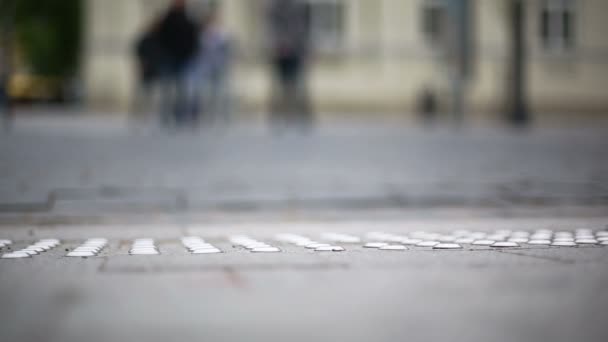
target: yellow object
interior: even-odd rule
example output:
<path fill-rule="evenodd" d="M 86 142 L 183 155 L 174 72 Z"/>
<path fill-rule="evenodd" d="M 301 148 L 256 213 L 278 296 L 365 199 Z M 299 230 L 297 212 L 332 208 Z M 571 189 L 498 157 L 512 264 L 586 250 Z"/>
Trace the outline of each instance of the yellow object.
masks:
<path fill-rule="evenodd" d="M 32 75 L 23 73 L 18 73 L 11 76 L 9 83 L 8 92 L 10 97 L 19 100 L 50 100 L 55 99 L 61 96 L 61 80 L 58 78 Z"/>

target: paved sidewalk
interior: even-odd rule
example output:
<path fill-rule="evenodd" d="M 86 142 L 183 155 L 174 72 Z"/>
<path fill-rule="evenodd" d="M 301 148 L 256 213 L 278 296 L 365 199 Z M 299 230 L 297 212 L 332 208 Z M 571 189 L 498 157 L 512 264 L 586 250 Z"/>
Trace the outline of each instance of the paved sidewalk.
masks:
<path fill-rule="evenodd" d="M 13 134 L 0 136 L 0 212 L 75 213 L 102 211 L 124 212 L 151 211 L 157 212 L 230 210 L 238 212 L 243 211 L 303 209 L 333 209 L 461 207 L 536 207 L 571 205 L 605 208 L 608 203 L 608 140 L 602 127 L 587 129 L 540 129 L 518 132 L 498 128 L 422 129 L 410 126 L 378 124 L 324 125 L 306 135 L 296 131 L 278 134 L 258 125 L 243 125 L 228 129 L 176 135 L 150 130 L 133 134 L 120 121 L 108 122 L 86 119 L 55 118 L 17 121 Z"/>
<path fill-rule="evenodd" d="M 0 231 L 0 237 L 13 237 L 15 249 L 43 238 L 62 238 L 62 246 L 27 259 L 0 259 L 0 329 L 5 339 L 20 341 L 165 341 L 169 339 L 235 341 L 323 340 L 352 341 L 452 340 L 473 341 L 605 341 L 608 335 L 604 322 L 608 315 L 608 298 L 604 290 L 608 277 L 608 246 L 553 247 L 525 245 L 508 249 L 472 246 L 453 251 L 410 246 L 407 251 L 386 251 L 362 248 L 360 243 L 343 244 L 347 251 L 322 253 L 276 241 L 273 237 L 281 233 L 302 234 L 319 240 L 324 231 L 361 236 L 372 230 L 404 235 L 416 231 L 448 233 L 464 229 L 489 233 L 509 229 L 528 231 L 550 228 L 557 232 L 582 227 L 602 230 L 608 219 L 481 219 L 463 218 L 449 220 L 412 220 L 337 222 L 314 221 L 295 223 L 250 222 L 246 224 L 193 224 L 99 225 L 5 226 Z M 228 238 L 242 233 L 281 248 L 281 253 L 258 254 L 230 245 Z M 90 258 L 69 258 L 64 255 L 90 237 L 107 237 L 110 243 L 98 256 Z M 178 239 L 185 235 L 201 236 L 225 252 L 220 254 L 189 255 Z M 135 238 L 154 237 L 161 255 L 130 256 L 127 251 Z"/>
<path fill-rule="evenodd" d="M 301 234 L 317 240 L 329 232 L 363 236 L 377 230 L 403 236 L 419 231 L 448 235 L 461 230 L 484 233 L 549 230 L 554 232 L 590 229 L 596 234 L 608 226 L 608 141 L 605 128 L 545 128 L 519 132 L 490 127 L 422 129 L 405 125 L 327 124 L 309 133 L 291 132 L 276 134 L 259 125 L 242 125 L 228 129 L 176 135 L 151 129 L 133 133 L 119 121 L 59 117 L 17 120 L 13 133 L 0 136 L 0 239 L 13 239 L 12 252 L 45 238 L 59 238 L 62 245 L 28 259 L 0 259 L 0 334 L 5 340 L 66 342 L 95 341 L 391 341 L 607 341 L 608 298 L 605 289 L 608 278 L 608 246 L 546 247 L 523 243 L 518 247 L 505 249 L 464 244 L 461 250 L 443 250 L 414 246 L 401 252 L 363 248 L 363 242 L 345 244 L 345 252 L 320 253 L 274 240 L 277 234 Z M 225 253 L 205 255 L 189 255 L 179 238 L 192 235 L 201 236 Z M 108 246 L 93 258 L 70 258 L 65 255 L 89 238 L 108 238 Z M 240 233 L 282 249 L 280 253 L 256 254 L 230 241 Z M 133 256 L 128 252 L 137 238 L 153 238 L 161 255 Z"/>

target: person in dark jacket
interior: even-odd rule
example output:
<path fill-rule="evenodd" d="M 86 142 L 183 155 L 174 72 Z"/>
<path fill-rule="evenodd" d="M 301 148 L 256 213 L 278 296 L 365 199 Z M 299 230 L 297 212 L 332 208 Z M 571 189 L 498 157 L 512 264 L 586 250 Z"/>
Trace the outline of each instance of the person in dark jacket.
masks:
<path fill-rule="evenodd" d="M 160 45 L 157 32 L 159 27 L 160 18 L 155 18 L 137 39 L 134 45 L 134 56 L 136 60 L 137 73 L 137 77 L 131 105 L 131 114 L 130 118 L 134 123 L 136 119 L 144 119 L 142 115 L 146 114 L 145 108 L 148 108 L 147 103 L 152 100 L 154 87 L 159 83 L 164 60 L 163 51 Z"/>
<path fill-rule="evenodd" d="M 305 3 L 293 0 L 274 0 L 271 4 L 268 15 L 271 55 L 270 56 L 275 78 L 276 88 L 271 105 L 271 110 L 275 124 L 294 123 L 307 125 L 312 122 L 312 112 L 309 101 L 306 76 L 310 37 L 310 7 Z"/>
<path fill-rule="evenodd" d="M 162 52 L 160 72 L 162 87 L 161 115 L 166 126 L 175 125 L 180 126 L 191 124 L 193 120 L 189 109 L 192 105 L 186 87 L 186 74 L 188 66 L 198 51 L 198 26 L 188 17 L 184 0 L 174 0 L 166 15 L 160 21 L 156 34 L 158 45 Z"/>
<path fill-rule="evenodd" d="M 163 64 L 163 50 L 160 45 L 158 37 L 158 31 L 159 23 L 155 22 L 151 26 L 138 40 L 135 47 L 135 52 L 139 66 L 139 74 L 141 82 L 146 85 L 154 82 L 159 77 Z"/>

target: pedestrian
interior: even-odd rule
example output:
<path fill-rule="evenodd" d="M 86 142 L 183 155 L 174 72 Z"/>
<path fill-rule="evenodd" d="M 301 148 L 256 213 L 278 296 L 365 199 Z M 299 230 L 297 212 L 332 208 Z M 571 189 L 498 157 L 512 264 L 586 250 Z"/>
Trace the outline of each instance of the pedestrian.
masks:
<path fill-rule="evenodd" d="M 162 61 L 160 70 L 161 94 L 161 114 L 163 122 L 166 126 L 184 126 L 193 122 L 191 110 L 193 100 L 187 90 L 187 70 L 197 51 L 198 45 L 198 26 L 187 16 L 185 0 L 174 0 L 164 18 L 160 21 L 157 34 L 159 46 L 162 52 Z"/>
<path fill-rule="evenodd" d="M 0 124 L 4 129 L 8 130 L 12 124 L 13 116 L 13 111 L 12 100 L 10 96 L 10 82 L 12 71 L 13 46 L 14 44 L 13 40 L 15 21 L 17 1 L 5 1 L 0 3 Z"/>
<path fill-rule="evenodd" d="M 134 49 L 137 65 L 137 80 L 132 107 L 131 114 L 133 119 L 139 115 L 145 103 L 152 100 L 154 86 L 159 83 L 164 61 L 163 50 L 159 41 L 159 34 L 160 18 L 156 18 L 142 34 L 137 40 Z"/>
<path fill-rule="evenodd" d="M 5 79 L 7 78 L 4 75 L 0 74 L 0 115 L 1 119 L 0 121 L 0 125 L 2 125 L 4 129 L 8 129 L 10 124 L 11 112 L 10 100 L 8 92 L 8 83 Z"/>
<path fill-rule="evenodd" d="M 196 99 L 193 111 L 197 116 L 201 113 L 207 124 L 222 120 L 228 120 L 230 100 L 230 94 L 228 82 L 231 60 L 232 43 L 230 36 L 220 23 L 217 3 L 208 7 L 203 16 L 199 38 L 199 47 L 197 55 L 193 62 L 189 73 L 190 79 L 190 90 Z"/>
<path fill-rule="evenodd" d="M 293 0 L 274 0 L 271 4 L 268 15 L 271 56 L 271 60 L 275 81 L 275 88 L 271 102 L 271 112 L 274 123 L 285 124 L 293 123 L 307 126 L 312 123 L 312 112 L 308 93 L 306 77 L 310 38 L 310 13 L 308 4 Z"/>
<path fill-rule="evenodd" d="M 430 87 L 426 86 L 422 90 L 418 96 L 417 105 L 417 110 L 422 119 L 424 123 L 429 124 L 437 119 L 438 105 L 436 95 L 434 91 Z"/>

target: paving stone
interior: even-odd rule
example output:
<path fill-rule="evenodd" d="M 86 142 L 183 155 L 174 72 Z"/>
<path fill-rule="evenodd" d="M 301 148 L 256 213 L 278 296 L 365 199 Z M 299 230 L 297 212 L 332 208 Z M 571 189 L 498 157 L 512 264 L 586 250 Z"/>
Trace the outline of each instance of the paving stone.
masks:
<path fill-rule="evenodd" d="M 516 248 L 521 246 L 518 243 L 514 242 L 503 241 L 499 241 L 492 244 L 491 247 L 498 248 Z"/>
<path fill-rule="evenodd" d="M 379 250 L 386 251 L 402 251 L 407 250 L 407 247 L 406 247 L 402 245 L 387 245 L 379 248 Z"/>
<path fill-rule="evenodd" d="M 434 246 L 433 245 L 433 249 L 445 250 L 458 249 L 462 249 L 462 246 L 458 244 L 454 243 L 441 243 Z"/>

